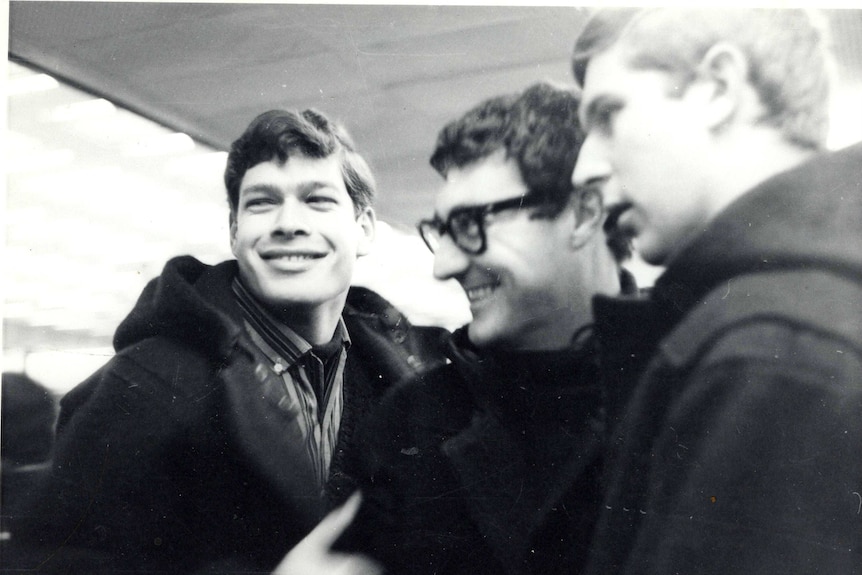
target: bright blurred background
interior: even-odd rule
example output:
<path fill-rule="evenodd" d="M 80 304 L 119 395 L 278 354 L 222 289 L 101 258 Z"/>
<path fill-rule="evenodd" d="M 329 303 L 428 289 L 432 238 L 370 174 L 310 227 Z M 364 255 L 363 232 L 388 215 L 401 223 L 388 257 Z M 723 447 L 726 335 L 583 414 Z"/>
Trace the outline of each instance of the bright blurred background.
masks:
<path fill-rule="evenodd" d="M 168 257 L 189 253 L 210 264 L 231 257 L 228 244 L 228 212 L 221 178 L 226 157 L 224 139 L 178 129 L 182 119 L 174 122 L 143 106 L 123 106 L 134 99 L 122 94 L 114 101 L 95 77 L 75 78 L 75 68 L 46 57 L 36 66 L 30 26 L 34 17 L 51 18 L 52 3 L 13 2 L 10 32 L 11 57 L 4 70 L 7 107 L 2 166 L 5 176 L 5 242 L 2 255 L 3 323 L 3 371 L 22 371 L 60 395 L 110 358 L 113 330 L 130 309 L 146 282 L 157 275 Z M 380 23 L 377 40 L 398 53 L 398 70 L 385 61 L 379 73 L 393 76 L 373 86 L 378 74 L 370 64 L 360 78 L 362 94 L 382 116 L 400 105 L 382 100 L 408 85 L 412 95 L 404 98 L 406 119 L 388 120 L 386 137 L 373 130 L 384 120 L 368 121 L 358 109 L 338 111 L 334 116 L 344 121 L 361 148 L 369 142 L 371 167 L 380 168 L 381 223 L 374 253 L 361 260 L 355 283 L 375 289 L 403 310 L 414 323 L 456 327 L 470 320 L 468 305 L 457 284 L 432 279 L 432 257 L 411 226 L 418 215 L 431 214 L 433 192 L 439 181 L 427 163 L 436 130 L 486 96 L 520 89 L 540 78 L 569 83 L 568 51 L 584 13 L 511 10 L 453 12 L 425 7 L 413 36 L 406 30 L 417 20 L 411 12 L 393 13 L 391 22 L 378 11 L 368 17 Z M 834 102 L 835 120 L 829 146 L 837 148 L 862 139 L 862 19 L 858 10 L 830 15 L 837 29 L 840 86 Z M 103 21 L 101 36 L 90 39 L 101 58 L 129 57 L 128 53 L 103 48 L 123 39 Z M 436 58 L 459 57 L 435 76 L 399 81 L 393 77 L 421 69 L 436 52 Z M 305 96 L 290 107 L 318 106 L 325 112 L 351 99 L 349 89 L 317 102 Z M 632 266 L 642 285 L 649 285 L 659 270 L 635 262 Z M 232 26 L 242 9 L 232 5 L 219 14 L 221 26 Z M 521 40 L 537 34 L 533 54 L 510 42 L 516 29 Z M 337 81 L 321 68 L 320 93 Z M 405 147 L 416 148 L 409 158 L 397 156 L 402 135 Z M 252 117 L 243 110 L 234 138 Z M 341 34 L 338 22 L 326 22 L 328 34 Z M 21 22 L 20 52 L 16 58 L 16 22 Z M 172 104 L 170 87 L 153 86 Z M 262 98 L 255 112 L 270 108 Z M 417 175 L 395 173 L 401 168 L 414 170 Z M 478 54 L 463 61 L 473 46 Z M 293 102 L 281 93 L 275 100 Z M 177 55 L 178 66 L 188 64 Z"/>

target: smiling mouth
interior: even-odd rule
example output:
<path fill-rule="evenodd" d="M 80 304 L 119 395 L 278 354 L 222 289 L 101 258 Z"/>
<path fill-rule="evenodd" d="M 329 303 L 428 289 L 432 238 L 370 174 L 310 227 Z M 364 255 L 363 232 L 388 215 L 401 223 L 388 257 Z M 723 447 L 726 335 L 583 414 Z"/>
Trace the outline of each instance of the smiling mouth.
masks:
<path fill-rule="evenodd" d="M 465 292 L 469 301 L 471 304 L 480 302 L 489 298 L 493 295 L 500 283 L 493 283 L 469 288 L 465 288 Z"/>
<path fill-rule="evenodd" d="M 325 254 L 305 252 L 271 252 L 267 253 L 261 254 L 261 258 L 267 261 L 296 262 L 303 262 L 323 258 Z"/>

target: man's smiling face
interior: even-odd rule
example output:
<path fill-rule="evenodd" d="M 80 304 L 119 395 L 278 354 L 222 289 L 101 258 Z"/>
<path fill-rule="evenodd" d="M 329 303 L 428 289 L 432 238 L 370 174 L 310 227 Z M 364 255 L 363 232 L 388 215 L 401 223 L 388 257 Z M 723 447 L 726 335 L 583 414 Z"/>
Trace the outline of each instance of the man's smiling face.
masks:
<path fill-rule="evenodd" d="M 485 222 L 487 249 L 479 255 L 469 255 L 459 249 L 448 235 L 444 235 L 435 254 L 434 273 L 438 279 L 456 279 L 467 294 L 473 318 L 468 330 L 471 341 L 479 347 L 493 346 L 502 349 L 532 349 L 537 341 L 546 340 L 545 332 L 558 330 L 571 331 L 571 326 L 560 326 L 560 318 L 567 319 L 559 310 L 566 307 L 571 286 L 566 284 L 567 273 L 561 264 L 571 229 L 566 227 L 564 218 L 550 219 L 531 217 L 533 210 L 515 208 L 489 216 Z M 476 206 L 523 196 L 528 191 L 514 160 L 504 158 L 504 151 L 500 151 L 462 168 L 453 168 L 448 171 L 446 183 L 436 199 L 436 213 L 443 221 L 453 209 L 469 206 Z"/>
<path fill-rule="evenodd" d="M 365 210 L 356 217 L 355 208 L 344 183 L 338 156 L 334 154 L 325 158 L 311 158 L 298 153 L 290 156 L 284 164 L 274 161 L 260 163 L 248 170 L 242 179 L 236 211 L 231 220 L 231 248 L 239 264 L 240 276 L 247 288 L 265 305 L 276 313 L 293 308 L 311 308 L 324 305 L 342 306 L 352 278 L 356 258 L 368 252 L 373 235 L 374 222 L 372 210 Z"/>

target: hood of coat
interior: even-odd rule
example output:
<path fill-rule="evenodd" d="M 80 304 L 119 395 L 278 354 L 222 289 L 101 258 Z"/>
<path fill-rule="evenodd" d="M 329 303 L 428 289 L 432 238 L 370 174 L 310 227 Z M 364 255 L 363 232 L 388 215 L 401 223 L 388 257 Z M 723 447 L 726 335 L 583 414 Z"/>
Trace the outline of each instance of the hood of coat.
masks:
<path fill-rule="evenodd" d="M 147 338 L 161 336 L 184 342 L 212 354 L 222 354 L 231 349 L 241 333 L 241 313 L 234 300 L 231 283 L 237 272 L 236 261 L 227 261 L 211 267 L 190 256 L 181 256 L 169 260 L 164 267 L 161 275 L 149 282 L 139 297 L 133 309 L 116 330 L 114 338 L 114 348 L 118 352 Z"/>
<path fill-rule="evenodd" d="M 652 295 L 683 312 L 702 299 L 706 292 L 731 279 L 744 274 L 788 270 L 820 270 L 846 277 L 862 278 L 862 222 L 862 143 L 834 152 L 824 152 L 789 170 L 764 181 L 729 206 L 689 245 L 669 263 L 666 271 L 656 282 Z"/>

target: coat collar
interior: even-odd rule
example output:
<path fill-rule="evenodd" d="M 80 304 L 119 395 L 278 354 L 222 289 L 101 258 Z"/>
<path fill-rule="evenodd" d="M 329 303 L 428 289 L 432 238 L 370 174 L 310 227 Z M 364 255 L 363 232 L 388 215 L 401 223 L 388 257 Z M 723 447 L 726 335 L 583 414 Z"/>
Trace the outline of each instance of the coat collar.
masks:
<path fill-rule="evenodd" d="M 676 255 L 656 282 L 653 294 L 657 304 L 681 316 L 704 298 L 706 293 L 731 278 L 750 273 L 769 273 L 788 269 L 817 268 L 841 275 L 859 278 L 862 274 L 862 253 L 858 248 L 862 240 L 862 226 L 858 217 L 862 210 L 862 143 L 837 151 L 818 154 L 794 168 L 775 175 L 745 193 L 710 222 L 704 231 Z"/>

